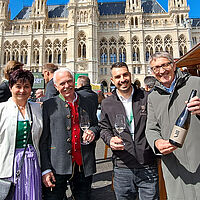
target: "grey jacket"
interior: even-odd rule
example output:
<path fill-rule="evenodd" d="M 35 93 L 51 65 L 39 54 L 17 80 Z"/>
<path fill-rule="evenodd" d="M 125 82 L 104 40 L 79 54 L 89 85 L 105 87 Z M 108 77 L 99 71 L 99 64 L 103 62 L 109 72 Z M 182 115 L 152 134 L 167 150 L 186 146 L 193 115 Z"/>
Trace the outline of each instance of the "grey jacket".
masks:
<path fill-rule="evenodd" d="M 7 102 L 0 103 L 0 178 L 12 177 L 13 167 L 13 162 L 15 150 L 16 138 L 17 125 L 18 109 L 16 105 L 13 101 L 11 97 Z M 39 153 L 39 140 L 42 133 L 42 129 L 43 125 L 42 120 L 42 111 L 40 105 L 36 103 L 30 102 L 32 110 L 33 118 L 32 137 L 33 143 L 37 153 L 38 158 L 39 158 L 40 154 Z M 27 104 L 26 106 L 26 111 L 27 109 Z M 39 160 L 40 163 L 40 158 Z"/>
<path fill-rule="evenodd" d="M 58 95 L 56 97 L 49 99 L 43 103 L 43 111 L 44 129 L 41 138 L 40 142 L 41 164 L 42 172 L 50 168 L 54 173 L 61 175 L 72 174 L 72 157 L 71 153 L 72 149 L 71 136 L 71 116 L 71 111 L 69 106 L 67 102 L 63 101 Z M 81 145 L 81 149 L 82 159 L 85 176 L 90 176 L 96 172 L 95 155 L 96 140 L 98 140 L 100 135 L 99 131 L 98 122 L 93 104 L 87 99 L 79 95 L 79 109 L 85 109 L 89 115 L 90 119 L 90 127 L 89 129 L 93 131 L 95 135 L 95 141 L 87 145 Z M 83 134 L 82 130 L 80 134 Z"/>
<path fill-rule="evenodd" d="M 196 115 L 191 117 L 191 122 L 189 130 L 186 139 L 182 148 L 179 148 L 172 153 L 167 155 L 162 155 L 162 161 L 163 173 L 165 181 L 168 198 L 170 200 L 195 200 L 200 199 L 200 117 Z M 177 78 L 174 92 L 170 94 L 165 91 L 159 82 L 157 82 L 154 91 L 148 96 L 148 115 L 146 131 L 146 136 L 149 143 L 155 152 L 156 150 L 154 144 L 155 140 L 159 139 L 163 139 L 168 140 L 170 136 L 173 127 L 177 118 L 185 107 L 185 102 L 187 100 L 192 89 L 197 89 L 197 96 L 200 96 L 200 77 L 193 77 L 183 73 L 178 69 L 176 73 L 176 78 Z"/>

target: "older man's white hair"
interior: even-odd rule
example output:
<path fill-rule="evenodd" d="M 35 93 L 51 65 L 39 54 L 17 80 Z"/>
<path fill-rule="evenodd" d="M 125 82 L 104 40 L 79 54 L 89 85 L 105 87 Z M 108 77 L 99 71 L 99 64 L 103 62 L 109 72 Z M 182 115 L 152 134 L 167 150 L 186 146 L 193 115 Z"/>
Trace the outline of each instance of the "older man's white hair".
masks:
<path fill-rule="evenodd" d="M 57 85 L 56 81 L 56 77 L 58 73 L 61 73 L 66 72 L 70 73 L 74 81 L 74 76 L 72 71 L 70 69 L 66 68 L 60 68 L 54 72 L 53 79 L 54 84 Z"/>

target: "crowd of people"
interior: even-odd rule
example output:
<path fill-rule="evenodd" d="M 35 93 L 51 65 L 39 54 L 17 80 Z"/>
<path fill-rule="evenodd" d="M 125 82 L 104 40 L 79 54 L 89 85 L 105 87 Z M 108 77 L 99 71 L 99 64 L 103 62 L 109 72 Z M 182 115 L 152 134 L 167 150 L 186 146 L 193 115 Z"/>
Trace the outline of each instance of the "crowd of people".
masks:
<path fill-rule="evenodd" d="M 0 179 L 13 181 L 16 186 L 13 200 L 67 200 L 66 191 L 69 184 L 74 200 L 91 200 L 91 188 L 93 176 L 96 171 L 95 150 L 97 140 L 101 137 L 105 143 L 112 151 L 114 177 L 113 182 L 115 195 L 117 200 L 159 200 L 159 190 L 158 159 L 162 161 L 162 167 L 168 200 L 177 200 L 200 199 L 200 150 L 200 133 L 200 78 L 191 76 L 177 68 L 172 56 L 166 52 L 157 52 L 150 57 L 149 64 L 153 75 L 145 77 L 144 82 L 145 87 L 142 89 L 138 80 L 132 83 L 132 76 L 126 63 L 122 62 L 114 63 L 111 67 L 111 81 L 115 87 L 111 95 L 106 98 L 101 91 L 97 94 L 91 89 L 90 80 L 87 76 L 79 76 L 76 88 L 74 74 L 67 68 L 61 68 L 51 63 L 44 65 L 42 73 L 46 83 L 45 93 L 40 88 L 36 92 L 36 102 L 29 101 L 34 81 L 33 74 L 28 70 L 23 69 L 23 64 L 15 61 L 9 61 L 4 71 L 5 78 L 0 86 Z M 170 135 L 177 118 L 186 106 L 191 113 L 190 126 L 182 148 L 178 148 L 169 142 Z M 187 103 L 187 99 L 192 89 L 197 90 L 197 94 Z M 21 168 L 20 176 L 16 173 Z M 22 169 L 20 166 L 23 159 Z"/>

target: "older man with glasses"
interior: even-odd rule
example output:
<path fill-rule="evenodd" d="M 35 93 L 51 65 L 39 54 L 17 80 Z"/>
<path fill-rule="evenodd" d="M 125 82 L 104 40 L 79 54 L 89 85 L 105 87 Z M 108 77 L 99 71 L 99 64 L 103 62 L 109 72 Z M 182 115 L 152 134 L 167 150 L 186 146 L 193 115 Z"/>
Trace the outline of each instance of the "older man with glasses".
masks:
<path fill-rule="evenodd" d="M 200 144 L 199 146 L 200 138 L 200 98 L 197 96 L 191 99 L 187 106 L 189 110 L 192 114 L 190 126 L 185 142 L 182 148 L 178 148 L 169 143 L 169 138 L 176 120 L 184 108 L 187 100 L 192 89 L 196 89 L 199 97 L 200 93 L 200 78 L 191 76 L 189 74 L 182 72 L 177 68 L 173 58 L 168 52 L 158 52 L 151 56 L 149 63 L 153 74 L 157 80 L 154 89 L 148 99 L 148 115 L 146 131 L 146 136 L 149 143 L 155 153 L 161 155 L 163 171 L 167 193 L 167 199 L 172 200 L 177 200 L 200 199 Z"/>

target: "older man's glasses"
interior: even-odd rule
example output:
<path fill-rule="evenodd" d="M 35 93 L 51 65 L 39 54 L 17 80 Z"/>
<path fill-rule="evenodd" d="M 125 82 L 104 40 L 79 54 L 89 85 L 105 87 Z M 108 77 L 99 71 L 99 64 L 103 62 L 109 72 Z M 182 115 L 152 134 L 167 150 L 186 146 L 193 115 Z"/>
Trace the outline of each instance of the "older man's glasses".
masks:
<path fill-rule="evenodd" d="M 160 72 L 160 68 L 164 68 L 162 69 L 167 70 L 171 69 L 171 65 L 172 63 L 170 60 L 170 62 L 162 64 L 162 65 L 151 67 L 151 70 L 155 73 L 159 73 Z"/>

